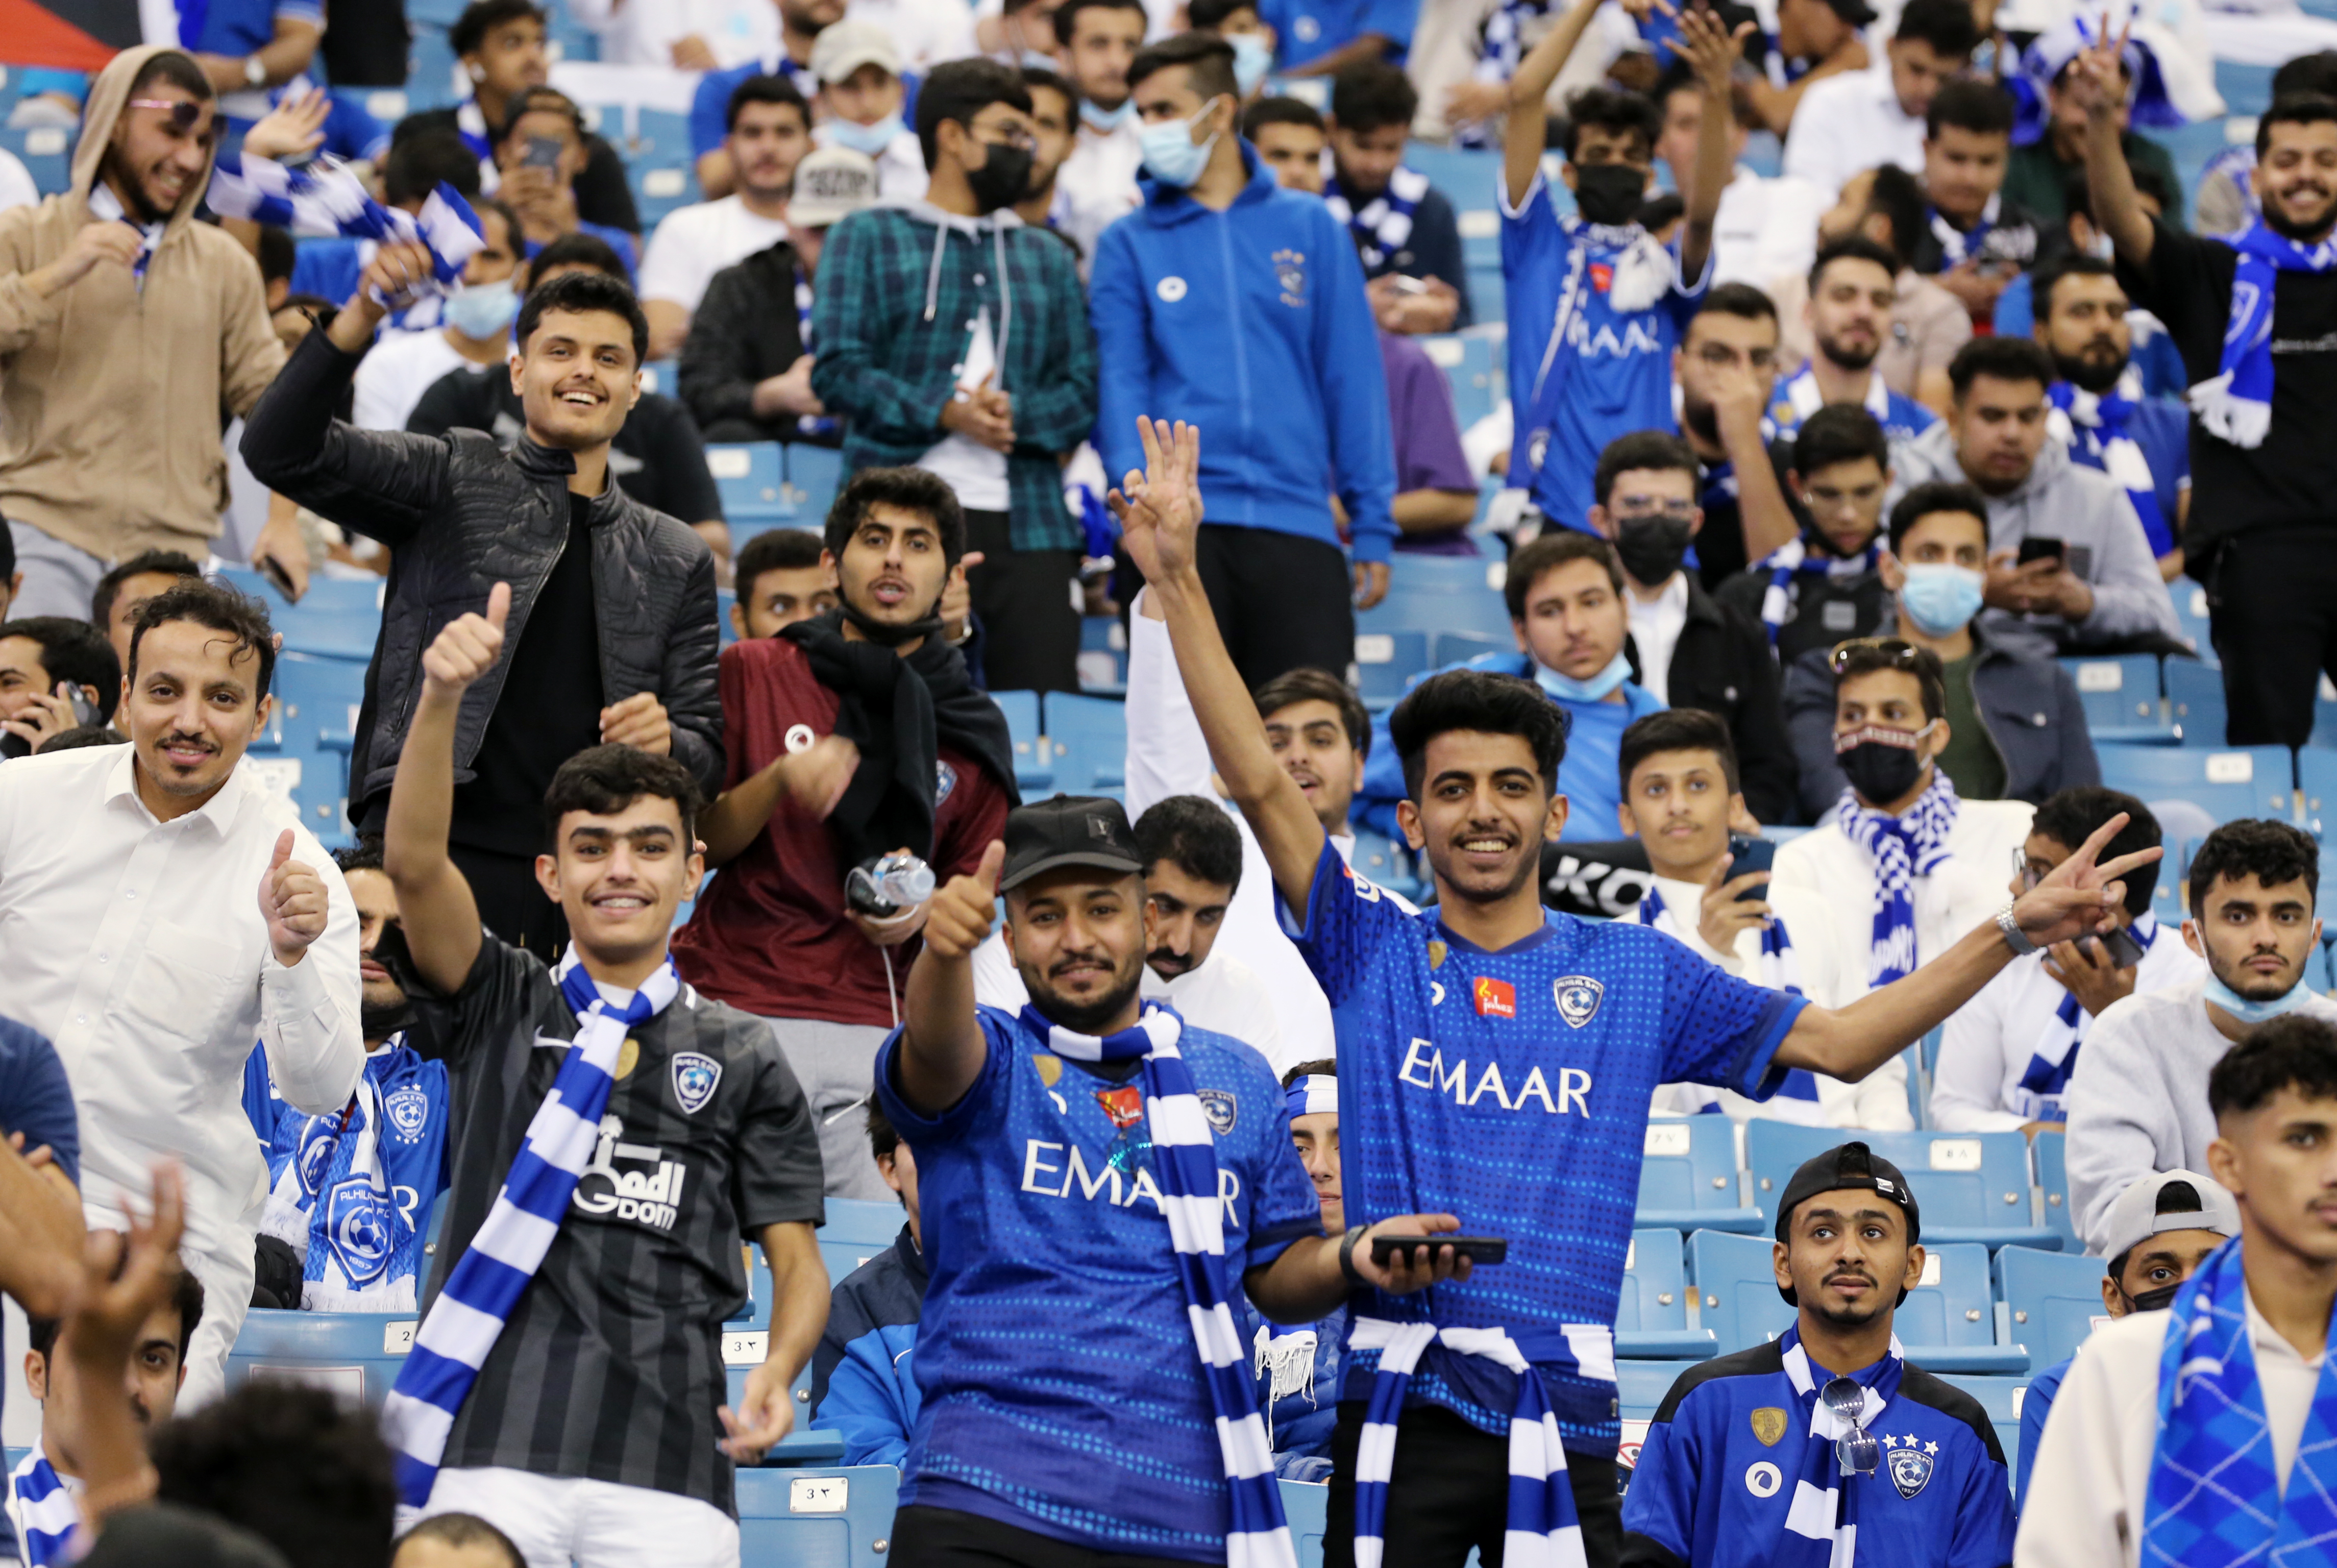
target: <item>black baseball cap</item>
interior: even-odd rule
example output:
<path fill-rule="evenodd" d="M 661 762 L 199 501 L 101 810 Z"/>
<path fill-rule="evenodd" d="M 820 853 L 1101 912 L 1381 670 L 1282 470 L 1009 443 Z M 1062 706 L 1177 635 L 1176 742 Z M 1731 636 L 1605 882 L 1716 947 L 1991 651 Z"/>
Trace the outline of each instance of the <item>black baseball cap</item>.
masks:
<path fill-rule="evenodd" d="M 1006 855 L 1000 885 L 1002 894 L 1045 872 L 1067 867 L 1085 867 L 1128 875 L 1141 875 L 1144 863 L 1121 803 L 1105 797 L 1074 797 L 1059 794 L 1045 800 L 1012 810 L 1007 818 L 1004 834 Z"/>
<path fill-rule="evenodd" d="M 1801 1204 L 1821 1194 L 1841 1190 L 1870 1190 L 1903 1209 L 1911 1247 L 1920 1240 L 1920 1214 L 1917 1200 L 1897 1166 L 1875 1153 L 1863 1142 L 1851 1142 L 1815 1156 L 1799 1167 L 1786 1184 L 1778 1204 L 1775 1240 L 1785 1244 L 1794 1213 Z M 1780 1294 L 1789 1305 L 1797 1305 L 1796 1294 L 1789 1288 L 1780 1286 Z"/>

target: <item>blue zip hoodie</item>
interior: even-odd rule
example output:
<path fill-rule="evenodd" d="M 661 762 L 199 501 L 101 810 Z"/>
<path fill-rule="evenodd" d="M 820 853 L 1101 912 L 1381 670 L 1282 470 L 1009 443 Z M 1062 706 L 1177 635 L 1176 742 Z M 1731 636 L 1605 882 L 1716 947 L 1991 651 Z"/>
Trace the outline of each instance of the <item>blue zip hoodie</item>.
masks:
<path fill-rule="evenodd" d="M 1352 554 L 1358 562 L 1387 562 L 1393 547 L 1393 454 L 1389 407 L 1376 331 L 1354 243 L 1318 197 L 1282 190 L 1246 142 L 1239 148 L 1250 181 L 1227 211 L 1212 211 L 1180 189 L 1141 178 L 1146 203 L 1103 231 L 1090 273 L 1090 304 L 1100 358 L 1097 449 L 1112 481 L 1142 466 L 1138 416 L 1188 420 L 1202 432 L 1201 476 L 1210 524 L 1267 529 L 1340 544 L 1328 498 L 1335 488 L 1351 520 Z"/>
<path fill-rule="evenodd" d="M 868 1261 L 833 1288 L 830 1315 L 812 1362 L 812 1425 L 843 1433 L 846 1465 L 902 1465 L 921 1404 L 921 1394 L 913 1376 L 912 1357 L 930 1270 L 905 1223 L 891 1249 Z"/>

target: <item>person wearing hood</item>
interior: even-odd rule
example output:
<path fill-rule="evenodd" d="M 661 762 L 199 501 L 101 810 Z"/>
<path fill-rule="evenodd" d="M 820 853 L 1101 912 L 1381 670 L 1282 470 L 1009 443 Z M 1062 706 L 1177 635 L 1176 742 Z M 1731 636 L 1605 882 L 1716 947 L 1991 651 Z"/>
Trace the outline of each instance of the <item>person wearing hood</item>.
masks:
<path fill-rule="evenodd" d="M 2035 804 L 2068 787 L 2099 783 L 2099 769 L 2073 680 L 2058 663 L 1993 638 L 1984 632 L 1980 605 L 1990 538 L 1984 498 L 1970 486 L 1933 482 L 1911 491 L 1895 504 L 1876 572 L 1892 599 L 1873 640 L 1892 638 L 1936 657 L 1941 673 L 1944 730 L 1936 759 L 1963 800 L 2021 800 Z M 1837 683 L 1833 665 L 1839 646 L 1804 652 L 1785 671 L 1784 705 L 1800 771 L 1802 809 L 1814 821 L 1836 802 L 1851 779 L 1837 752 Z"/>
<path fill-rule="evenodd" d="M 2072 88 L 2072 68 L 2080 54 L 2094 42 L 2095 22 L 2079 10 L 2038 35 L 2021 54 L 2019 74 L 2008 83 L 2019 107 L 2000 194 L 2006 203 L 2026 211 L 2042 225 L 2060 226 L 2067 218 L 2066 194 L 2072 177 L 2083 175 L 2088 109 L 2080 93 Z M 2131 170 L 2151 178 L 2173 197 L 2165 217 L 2172 227 L 2183 226 L 2182 183 L 2166 147 L 2132 128 L 2135 122 L 2163 128 L 2185 123 L 2172 102 L 2158 61 L 2146 43 L 2128 36 L 2124 42 L 2118 74 L 2121 89 L 2112 113 L 2120 150 Z"/>
<path fill-rule="evenodd" d="M 12 614 L 81 616 L 109 564 L 155 548 L 209 555 L 230 496 L 220 418 L 248 414 L 286 362 L 286 353 L 269 324 L 261 276 L 240 242 L 194 218 L 210 176 L 217 137 L 215 93 L 200 64 L 182 50 L 142 47 L 118 54 L 93 84 L 67 191 L 0 213 L 0 517 L 6 517 L 23 581 Z"/>
<path fill-rule="evenodd" d="M 828 413 L 846 421 L 845 472 L 914 465 L 945 480 L 966 513 L 966 548 L 982 558 L 968 576 L 975 612 L 991 631 L 983 662 L 991 688 L 1075 691 L 1080 632 L 1075 583 L 1085 540 L 1062 502 L 1061 460 L 1085 439 L 1096 418 L 1097 357 L 1071 251 L 1044 231 L 1026 227 L 1011 209 L 1027 191 L 1035 143 L 1030 95 L 1015 69 L 977 57 L 938 65 L 919 89 L 916 129 L 930 182 L 922 201 L 887 199 L 836 224 L 822 247 L 812 321 L 817 347 L 810 387 Z"/>
<path fill-rule="evenodd" d="M 1200 533 L 1200 567 L 1234 661 L 1251 688 L 1301 666 L 1343 672 L 1353 658 L 1354 605 L 1369 608 L 1386 594 L 1395 528 L 1393 437 L 1377 330 L 1353 240 L 1322 201 L 1286 189 L 1235 129 L 1240 109 L 1234 49 L 1221 39 L 1190 33 L 1144 49 L 1129 69 L 1132 102 L 1143 124 L 1145 205 L 1105 232 L 1093 260 L 1090 309 L 1104 366 L 1095 439 L 1108 476 L 1141 467 L 1138 419 L 1153 410 L 1171 407 L 1211 432 L 1199 461 L 1209 513 Z M 1335 493 L 1345 511 L 1346 548 L 1330 502 Z"/>
<path fill-rule="evenodd" d="M 1990 539 L 1981 625 L 1990 641 L 2047 657 L 2063 653 L 2184 652 L 2174 609 L 2147 535 L 2125 489 L 2105 473 L 2075 463 L 2063 442 L 2051 440 L 2049 389 L 2058 379 L 2052 357 L 2033 341 L 1993 337 L 1976 338 L 1959 350 L 1949 369 L 1953 396 L 1950 417 L 1900 447 L 1893 468 L 1902 492 L 1932 481 L 1974 485 L 1987 499 Z M 2022 546 L 2034 539 L 2039 547 L 2024 554 Z"/>

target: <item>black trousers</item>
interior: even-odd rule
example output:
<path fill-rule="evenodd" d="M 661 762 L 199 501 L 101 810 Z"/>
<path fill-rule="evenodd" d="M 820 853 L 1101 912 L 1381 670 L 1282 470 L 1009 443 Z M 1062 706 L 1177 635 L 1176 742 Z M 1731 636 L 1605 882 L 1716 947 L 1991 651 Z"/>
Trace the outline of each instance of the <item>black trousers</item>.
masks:
<path fill-rule="evenodd" d="M 1432 1406 L 1404 1410 L 1399 1424 L 1384 1524 L 1384 1562 L 1392 1568 L 1461 1568 L 1473 1546 L 1485 1568 L 1501 1568 L 1508 1514 L 1508 1439 L 1480 1431 L 1449 1410 Z M 1614 1459 L 1591 1459 L 1569 1452 L 1568 1467 L 1589 1568 L 1615 1568 L 1621 1548 L 1620 1498 Z M 1366 1405 L 1355 1400 L 1341 1402 L 1332 1440 L 1333 1475 L 1329 1484 L 1324 1568 L 1354 1568 L 1355 1464 Z"/>
<path fill-rule="evenodd" d="M 2313 729 L 2317 682 L 2323 670 L 2337 675 L 2337 531 L 2322 525 L 2246 533 L 2218 546 L 2207 574 L 2212 640 L 2223 664 L 2228 714 L 2228 745 L 2279 744 L 2296 748 L 2306 743 Z"/>
<path fill-rule="evenodd" d="M 1098 1551 L 1020 1529 L 973 1514 L 920 1504 L 901 1509 L 895 1515 L 887 1563 L 894 1568 L 1160 1568 L 1166 1558 Z"/>
<path fill-rule="evenodd" d="M 1077 662 L 1080 637 L 1080 614 L 1076 605 L 1079 550 L 1016 551 L 1012 546 L 1008 513 L 968 510 L 965 514 L 969 551 L 981 551 L 986 559 L 969 574 L 972 606 L 983 627 L 983 683 L 990 691 L 1078 691 Z"/>
<path fill-rule="evenodd" d="M 1294 669 L 1312 666 L 1345 681 L 1354 659 L 1354 623 L 1350 572 L 1344 554 L 1327 543 L 1264 529 L 1226 525 L 1204 525 L 1198 530 L 1198 567 L 1227 646 L 1246 684 L 1252 689 Z"/>
<path fill-rule="evenodd" d="M 470 885 L 483 923 L 494 936 L 553 965 L 560 960 L 570 938 L 563 909 L 545 894 L 535 876 L 534 857 L 505 854 L 450 843 L 448 856 Z"/>

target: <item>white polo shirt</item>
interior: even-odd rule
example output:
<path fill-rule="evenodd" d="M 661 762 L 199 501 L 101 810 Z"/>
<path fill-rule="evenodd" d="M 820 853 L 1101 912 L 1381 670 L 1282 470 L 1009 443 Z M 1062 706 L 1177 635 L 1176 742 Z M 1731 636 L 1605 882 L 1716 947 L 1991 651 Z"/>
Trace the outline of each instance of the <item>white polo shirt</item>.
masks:
<path fill-rule="evenodd" d="M 1803 94 L 1793 119 L 1784 148 L 1781 174 L 1808 181 L 1832 204 L 1852 175 L 1883 163 L 1892 163 L 1920 176 L 1923 169 L 1923 117 L 1908 114 L 1901 108 L 1887 64 L 1869 71 L 1840 74 L 1814 83 Z"/>

